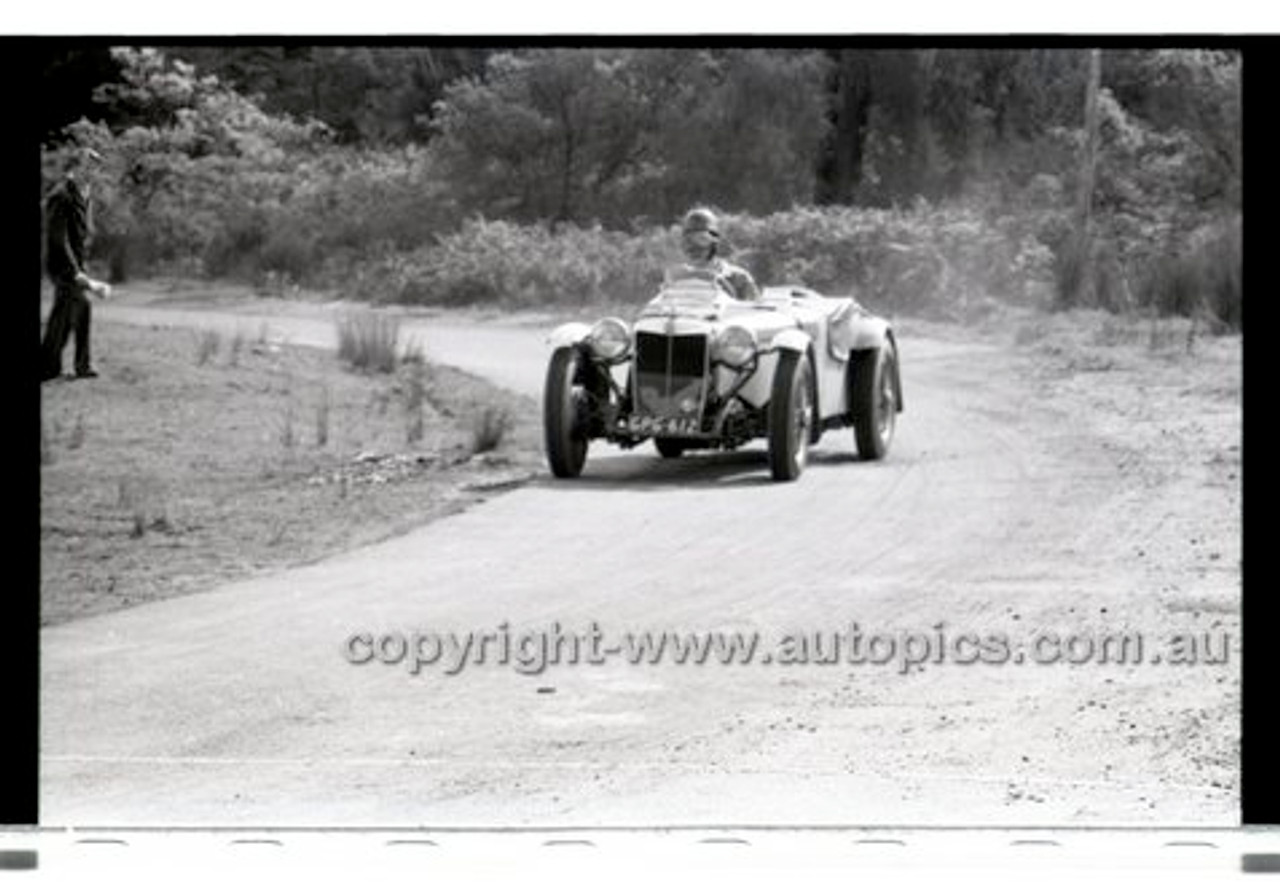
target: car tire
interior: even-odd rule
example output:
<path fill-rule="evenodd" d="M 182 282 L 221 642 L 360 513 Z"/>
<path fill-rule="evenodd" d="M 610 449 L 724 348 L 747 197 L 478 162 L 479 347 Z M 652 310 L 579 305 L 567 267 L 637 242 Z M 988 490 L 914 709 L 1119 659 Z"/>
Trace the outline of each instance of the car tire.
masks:
<path fill-rule="evenodd" d="M 860 459 L 866 461 L 882 459 L 887 453 L 895 431 L 898 406 L 896 355 L 890 342 L 880 348 L 856 352 L 850 358 L 850 387 L 855 445 Z"/>
<path fill-rule="evenodd" d="M 543 411 L 545 449 L 551 471 L 557 478 L 575 478 L 579 476 L 585 463 L 588 445 L 585 422 L 581 417 L 585 397 L 582 387 L 578 382 L 580 357 L 575 347 L 561 347 L 554 352 L 549 364 L 544 390 Z"/>
<path fill-rule="evenodd" d="M 769 457 L 772 476 L 777 481 L 791 481 L 800 477 L 807 461 L 813 423 L 812 372 L 807 355 L 793 351 L 781 351 L 775 370 L 768 416 Z"/>
<path fill-rule="evenodd" d="M 662 437 L 654 437 L 654 444 L 659 454 L 665 459 L 677 459 L 681 457 L 686 447 L 685 443 L 678 439 Z"/>

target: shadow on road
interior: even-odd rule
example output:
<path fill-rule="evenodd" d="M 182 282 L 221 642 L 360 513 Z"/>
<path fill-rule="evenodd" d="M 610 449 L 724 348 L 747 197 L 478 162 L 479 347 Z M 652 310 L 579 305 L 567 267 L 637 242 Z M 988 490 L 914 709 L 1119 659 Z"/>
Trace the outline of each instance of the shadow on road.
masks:
<path fill-rule="evenodd" d="M 613 490 L 644 491 L 699 488 L 713 489 L 785 486 L 786 482 L 775 482 L 770 475 L 767 451 L 761 449 L 686 454 L 678 459 L 664 459 L 641 447 L 637 453 L 589 457 L 581 477 L 576 479 L 558 479 L 548 476 L 539 478 L 529 486 L 565 490 Z M 855 451 L 822 450 L 809 453 L 810 466 L 858 465 Z"/>

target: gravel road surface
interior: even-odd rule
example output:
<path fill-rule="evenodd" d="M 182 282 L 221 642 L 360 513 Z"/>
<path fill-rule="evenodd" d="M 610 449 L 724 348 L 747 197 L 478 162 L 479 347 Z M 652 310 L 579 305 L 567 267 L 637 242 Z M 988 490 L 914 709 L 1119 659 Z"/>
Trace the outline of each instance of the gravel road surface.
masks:
<path fill-rule="evenodd" d="M 1135 421 L 1105 404 L 1106 382 L 1038 377 L 1035 363 L 990 344 L 903 336 L 901 350 L 907 409 L 885 462 L 857 463 L 849 430 L 827 433 L 798 483 L 771 483 L 761 442 L 739 452 L 661 460 L 648 444 L 632 452 L 594 448 L 581 481 L 545 478 L 406 535 L 303 568 L 43 629 L 41 821 L 44 825 L 342 825 L 511 826 L 739 824 L 1226 825 L 1238 822 L 1239 476 L 1225 478 L 1178 419 Z M 508 633 L 511 641 L 558 626 L 562 633 L 597 631 L 611 644 L 644 632 L 755 632 L 761 645 L 750 665 L 631 663 L 621 654 L 533 671 L 495 656 L 450 674 L 426 634 Z M 435 360 L 469 369 L 511 389 L 539 394 L 548 351 L 541 329 L 438 319 L 405 325 Z M 294 343 L 333 346 L 333 324 L 322 318 L 124 306 L 101 309 L 116 321 L 225 328 L 268 326 Z M 1142 663 L 1031 660 L 1028 647 L 1042 633 L 1071 639 L 1078 660 L 1091 643 L 1122 632 L 1143 637 Z M 862 663 L 800 661 L 786 636 L 815 634 L 823 652 L 856 629 L 871 652 Z M 1165 647 L 1184 633 L 1202 646 L 1194 667 L 1175 663 Z M 363 633 L 386 650 L 363 664 L 348 659 L 345 643 Z M 1238 438 L 1239 406 L 1200 423 Z M 1140 426 L 1173 433 L 1134 447 Z M 391 664 L 400 634 L 418 652 Z"/>

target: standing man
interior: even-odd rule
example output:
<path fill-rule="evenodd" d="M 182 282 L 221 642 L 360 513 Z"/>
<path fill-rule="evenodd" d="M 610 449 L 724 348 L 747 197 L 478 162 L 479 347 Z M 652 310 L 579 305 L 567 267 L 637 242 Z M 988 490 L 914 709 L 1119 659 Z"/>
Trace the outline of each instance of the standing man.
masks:
<path fill-rule="evenodd" d="M 718 256 L 721 242 L 718 219 L 713 211 L 699 206 L 687 212 L 682 222 L 682 247 L 688 266 L 693 269 L 709 271 L 739 300 L 753 301 L 760 299 L 760 291 L 754 279 L 748 271 L 730 263 Z"/>
<path fill-rule="evenodd" d="M 71 334 L 75 337 L 74 368 L 77 379 L 97 377 L 90 360 L 90 291 L 105 299 L 109 295 L 111 286 L 88 276 L 85 269 L 87 244 L 91 236 L 91 222 L 88 185 L 80 182 L 82 172 L 87 166 L 101 163 L 102 155 L 85 146 L 74 151 L 67 163 L 64 179 L 46 199 L 46 271 L 55 288 L 55 298 L 44 336 L 42 382 L 61 376 L 63 351 Z"/>

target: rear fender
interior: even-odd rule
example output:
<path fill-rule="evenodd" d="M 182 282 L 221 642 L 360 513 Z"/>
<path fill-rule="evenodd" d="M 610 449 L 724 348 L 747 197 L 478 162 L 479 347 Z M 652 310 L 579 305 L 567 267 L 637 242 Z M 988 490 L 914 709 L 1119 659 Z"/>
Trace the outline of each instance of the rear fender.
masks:
<path fill-rule="evenodd" d="M 770 347 L 775 350 L 779 349 L 792 351 L 803 354 L 808 351 L 812 340 L 808 334 L 798 329 L 786 329 L 779 332 L 773 337 Z"/>
<path fill-rule="evenodd" d="M 865 316 L 850 321 L 851 325 L 849 332 L 841 333 L 848 351 L 866 351 L 870 348 L 877 347 L 882 347 L 888 343 L 892 343 L 893 339 L 887 320 Z"/>

